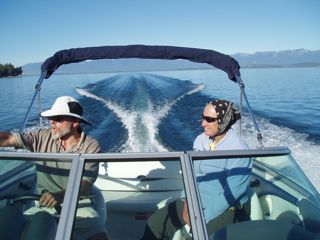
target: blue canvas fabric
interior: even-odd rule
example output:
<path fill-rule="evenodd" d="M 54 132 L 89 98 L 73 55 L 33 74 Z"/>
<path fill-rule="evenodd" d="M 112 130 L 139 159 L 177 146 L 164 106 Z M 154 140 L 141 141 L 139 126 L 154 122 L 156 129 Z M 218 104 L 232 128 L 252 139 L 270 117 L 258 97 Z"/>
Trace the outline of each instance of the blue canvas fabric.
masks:
<path fill-rule="evenodd" d="M 96 47 L 76 48 L 58 51 L 53 56 L 49 58 L 42 64 L 41 69 L 42 72 L 46 72 L 45 78 L 49 78 L 61 65 L 66 64 L 79 62 L 87 60 L 108 59 L 134 58 L 149 59 L 163 59 L 172 60 L 181 59 L 188 60 L 199 63 L 205 63 L 222 70 L 228 74 L 228 78 L 236 82 L 236 76 L 240 76 L 240 66 L 236 60 L 228 55 L 226 55 L 216 51 L 205 49 L 189 48 L 185 47 L 163 46 L 133 45 L 129 45 L 127 46 L 104 46 Z"/>

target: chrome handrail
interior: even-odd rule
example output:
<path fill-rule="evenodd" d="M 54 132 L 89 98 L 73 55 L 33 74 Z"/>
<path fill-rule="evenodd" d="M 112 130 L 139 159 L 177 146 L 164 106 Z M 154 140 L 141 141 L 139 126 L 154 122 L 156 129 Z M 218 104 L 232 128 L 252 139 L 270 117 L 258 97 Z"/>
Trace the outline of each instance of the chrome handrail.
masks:
<path fill-rule="evenodd" d="M 27 121 L 29 117 L 30 112 L 36 97 L 40 91 L 42 83 L 47 73 L 48 72 L 41 72 L 41 74 L 36 85 L 35 86 L 35 91 L 32 99 L 25 116 L 21 127 L 19 131 L 20 131 L 21 134 L 25 128 Z M 41 120 L 40 121 L 41 123 Z"/>
<path fill-rule="evenodd" d="M 263 141 L 262 143 L 262 138 L 263 138 L 260 130 L 258 125 L 254 114 L 252 110 L 245 91 L 245 86 L 240 76 L 236 76 L 236 78 L 240 88 L 241 96 L 240 95 L 241 104 L 242 106 L 242 97 L 243 97 L 245 101 L 248 108 L 249 113 L 253 122 L 254 127 L 256 132 L 257 139 L 260 144 L 261 147 L 264 148 Z M 240 128 L 241 130 L 241 127 Z"/>

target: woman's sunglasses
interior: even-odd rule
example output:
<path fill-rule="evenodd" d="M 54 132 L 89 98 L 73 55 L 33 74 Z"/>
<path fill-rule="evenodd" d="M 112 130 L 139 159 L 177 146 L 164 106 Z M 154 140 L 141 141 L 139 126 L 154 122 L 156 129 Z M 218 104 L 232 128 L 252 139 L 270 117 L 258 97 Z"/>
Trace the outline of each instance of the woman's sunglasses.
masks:
<path fill-rule="evenodd" d="M 210 116 L 204 116 L 202 113 L 202 120 L 204 120 L 209 123 L 210 123 L 214 122 L 218 120 L 218 118 L 208 117 Z"/>

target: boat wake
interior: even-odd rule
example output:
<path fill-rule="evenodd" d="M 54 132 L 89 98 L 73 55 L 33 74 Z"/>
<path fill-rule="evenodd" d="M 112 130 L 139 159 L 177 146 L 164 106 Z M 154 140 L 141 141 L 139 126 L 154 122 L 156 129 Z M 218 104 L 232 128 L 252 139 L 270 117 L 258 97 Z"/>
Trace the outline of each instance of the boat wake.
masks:
<path fill-rule="evenodd" d="M 120 121 L 127 132 L 127 140 L 116 150 L 119 152 L 158 152 L 169 151 L 166 147 L 159 139 L 158 135 L 159 125 L 168 114 L 171 109 L 175 105 L 186 96 L 191 95 L 200 91 L 204 88 L 204 84 L 196 85 L 189 83 L 185 86 L 181 88 L 181 81 L 171 79 L 167 79 L 160 81 L 158 76 L 147 74 L 135 74 L 134 76 L 130 75 L 122 75 L 115 78 L 107 79 L 94 86 L 90 86 L 86 89 L 77 88 L 76 91 L 82 96 L 93 99 L 102 103 L 104 107 L 113 112 Z M 104 95 L 101 95 L 101 89 L 105 89 Z M 153 89 L 158 89 L 158 91 L 152 94 Z"/>
<path fill-rule="evenodd" d="M 320 168 L 320 162 L 316 160 L 320 153 L 320 148 L 316 143 L 309 140 L 309 134 L 299 133 L 287 127 L 277 125 L 270 123 L 270 120 L 262 117 L 258 117 L 257 120 L 261 131 L 263 135 L 263 143 L 265 147 L 288 146 L 292 152 L 292 154 L 298 164 L 320 193 L 320 179 L 318 176 L 318 171 Z M 242 135 L 245 140 L 251 148 L 255 148 L 259 146 L 258 142 L 255 136 L 255 131 L 252 122 L 247 115 L 243 115 L 243 120 Z"/>

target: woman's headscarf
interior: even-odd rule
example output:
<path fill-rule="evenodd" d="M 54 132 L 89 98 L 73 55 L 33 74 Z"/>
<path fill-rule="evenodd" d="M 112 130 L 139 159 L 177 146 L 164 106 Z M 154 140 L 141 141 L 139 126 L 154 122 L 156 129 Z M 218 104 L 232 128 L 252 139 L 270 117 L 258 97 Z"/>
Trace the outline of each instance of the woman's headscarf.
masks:
<path fill-rule="evenodd" d="M 224 100 L 215 100 L 209 102 L 214 108 L 216 112 L 218 120 L 217 120 L 219 125 L 218 130 L 217 136 L 221 135 L 228 131 L 231 127 L 237 120 L 241 119 L 241 115 L 238 107 L 232 102 Z"/>

